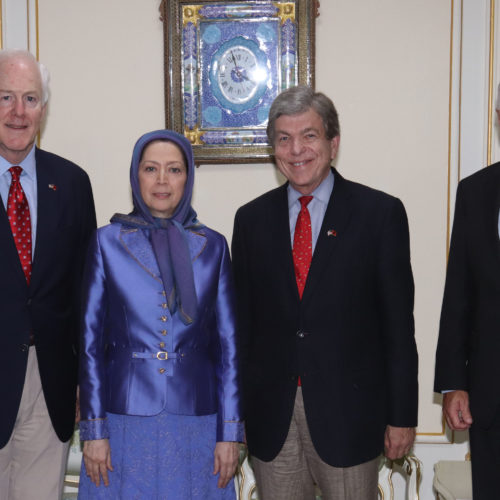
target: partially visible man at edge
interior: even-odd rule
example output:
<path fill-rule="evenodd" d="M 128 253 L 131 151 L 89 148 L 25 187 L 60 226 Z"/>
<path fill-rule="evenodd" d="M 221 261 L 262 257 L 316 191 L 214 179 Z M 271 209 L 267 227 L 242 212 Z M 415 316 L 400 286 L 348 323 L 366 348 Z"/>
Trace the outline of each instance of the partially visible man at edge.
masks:
<path fill-rule="evenodd" d="M 301 500 L 314 498 L 314 483 L 319 485 L 324 500 L 373 500 L 377 498 L 378 458 L 383 450 L 390 459 L 400 457 L 409 451 L 413 443 L 417 421 L 417 352 L 414 337 L 413 305 L 414 289 L 410 260 L 408 225 L 404 207 L 398 199 L 345 179 L 330 165 L 339 148 L 340 133 L 337 113 L 331 99 L 306 87 L 295 87 L 282 92 L 271 106 L 267 131 L 277 166 L 288 182 L 241 207 L 236 214 L 232 248 L 239 309 L 246 434 L 261 500 Z"/>
<path fill-rule="evenodd" d="M 65 159 L 37 148 L 35 140 L 47 111 L 49 75 L 45 67 L 37 62 L 31 53 L 20 50 L 2 50 L 0 54 L 0 238 L 0 397 L 2 407 L 0 413 L 0 498 L 11 500 L 55 500 L 61 495 L 69 441 L 74 429 L 77 374 L 77 356 L 79 292 L 83 262 L 89 237 L 97 225 L 91 187 L 87 174 L 79 167 Z"/>
<path fill-rule="evenodd" d="M 500 487 L 497 476 L 500 469 L 500 392 L 497 385 L 500 375 L 500 211 L 500 162 L 484 168 L 464 179 L 458 185 L 442 309 L 436 358 L 435 391 L 443 393 L 443 413 L 450 428 L 454 430 L 469 430 L 471 455 L 473 496 L 475 500 L 487 500 L 500 498 Z M 500 122 L 500 85 L 496 109 Z"/>

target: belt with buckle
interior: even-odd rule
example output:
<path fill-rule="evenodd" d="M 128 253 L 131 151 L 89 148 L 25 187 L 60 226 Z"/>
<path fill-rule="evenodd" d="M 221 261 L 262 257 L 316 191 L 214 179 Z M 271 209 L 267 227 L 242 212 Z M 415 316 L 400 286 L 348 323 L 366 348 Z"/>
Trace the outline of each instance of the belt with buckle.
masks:
<path fill-rule="evenodd" d="M 147 352 L 133 352 L 132 355 L 133 358 L 152 359 L 164 360 L 175 359 L 182 356 L 175 352 L 159 351 L 155 353 Z"/>

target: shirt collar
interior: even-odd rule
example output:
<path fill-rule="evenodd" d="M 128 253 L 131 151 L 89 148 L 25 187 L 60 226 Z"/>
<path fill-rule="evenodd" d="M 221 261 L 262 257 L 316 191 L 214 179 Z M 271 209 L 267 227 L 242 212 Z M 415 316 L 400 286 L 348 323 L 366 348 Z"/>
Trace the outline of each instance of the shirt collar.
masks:
<path fill-rule="evenodd" d="M 18 165 L 22 167 L 24 173 L 26 173 L 32 180 L 36 179 L 36 171 L 35 150 L 35 146 L 34 144 L 30 151 L 23 161 L 18 164 L 12 164 L 0 155 L 0 176 L 5 174 L 9 169 L 10 167 Z"/>
<path fill-rule="evenodd" d="M 320 184 L 311 194 L 314 198 L 327 205 L 331 196 L 334 184 L 334 175 L 332 169 L 327 176 Z M 287 188 L 288 194 L 288 205 L 289 209 L 294 205 L 303 194 L 294 189 L 289 183 Z"/>

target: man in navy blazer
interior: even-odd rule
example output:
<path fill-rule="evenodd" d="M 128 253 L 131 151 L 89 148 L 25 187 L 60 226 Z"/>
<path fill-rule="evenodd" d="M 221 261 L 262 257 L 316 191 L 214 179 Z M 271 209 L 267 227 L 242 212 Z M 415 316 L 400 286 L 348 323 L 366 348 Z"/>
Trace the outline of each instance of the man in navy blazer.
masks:
<path fill-rule="evenodd" d="M 474 500 L 500 498 L 500 488 L 497 476 L 500 466 L 500 392 L 495 384 L 500 378 L 500 215 L 500 162 L 487 167 L 464 179 L 458 185 L 453 226 L 442 308 L 438 343 L 436 356 L 435 391 L 443 394 L 443 413 L 450 428 L 454 430 L 469 430 L 471 455 L 473 494 Z M 500 120 L 500 85 L 497 103 L 497 115 Z"/>
<path fill-rule="evenodd" d="M 0 454 L 0 498 L 12 500 L 42 499 L 53 500 L 60 497 L 70 437 L 74 431 L 77 370 L 76 354 L 80 279 L 88 240 L 96 225 L 91 187 L 87 174 L 73 163 L 35 147 L 35 140 L 47 110 L 49 76 L 46 69 L 28 52 L 17 50 L 0 51 L 0 233 Z M 31 231 L 31 277 L 25 276 L 7 213 L 7 202 L 15 171 L 12 167 L 20 167 L 20 184 L 28 203 Z"/>
<path fill-rule="evenodd" d="M 383 450 L 390 459 L 400 457 L 409 451 L 413 443 L 417 421 L 417 354 L 414 336 L 413 306 L 414 290 L 410 259 L 408 225 L 404 207 L 398 199 L 345 179 L 329 165 L 338 152 L 340 134 L 337 113 L 330 98 L 307 87 L 296 87 L 283 92 L 274 101 L 269 114 L 268 134 L 278 168 L 288 180 L 286 184 L 263 195 L 240 208 L 236 214 L 232 247 L 240 325 L 246 435 L 261 500 L 301 500 L 314 497 L 314 482 L 320 487 L 323 499 L 377 499 L 378 457 Z M 297 242 L 295 238 L 303 203 L 307 204 L 312 258 L 304 285 L 296 281 L 298 263 L 294 259 Z"/>

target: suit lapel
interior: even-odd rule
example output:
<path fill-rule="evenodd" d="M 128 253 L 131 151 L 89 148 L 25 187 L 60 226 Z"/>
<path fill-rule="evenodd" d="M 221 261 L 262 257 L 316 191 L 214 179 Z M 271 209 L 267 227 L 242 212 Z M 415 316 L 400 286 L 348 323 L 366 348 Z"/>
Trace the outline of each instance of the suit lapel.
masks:
<path fill-rule="evenodd" d="M 349 190 L 348 185 L 345 180 L 338 172 L 334 171 L 335 178 L 334 187 L 325 214 L 314 252 L 305 287 L 302 300 L 303 304 L 307 301 L 308 297 L 312 295 L 315 287 L 322 277 L 324 273 L 324 269 L 332 257 L 339 245 L 351 219 L 351 214 L 352 210 L 350 200 L 351 196 Z"/>
<path fill-rule="evenodd" d="M 488 218 L 487 225 L 487 230 L 489 235 L 491 235 L 491 239 L 495 253 L 496 257 L 500 264 L 500 242 L 499 227 L 500 205 L 500 183 L 498 178 L 496 181 L 491 184 L 493 189 L 496 189 L 493 198 L 493 207 L 488 204 L 487 209 Z"/>
<path fill-rule="evenodd" d="M 192 261 L 194 262 L 201 254 L 204 250 L 207 244 L 207 238 L 203 232 L 203 228 L 199 228 L 201 229 L 197 231 L 190 230 L 185 232 L 188 244 Z"/>
<path fill-rule="evenodd" d="M 147 272 L 157 280 L 161 280 L 159 267 L 150 242 L 143 231 L 135 228 L 122 227 L 120 234 L 120 240 L 125 249 L 138 264 Z M 196 260 L 205 248 L 207 241 L 202 229 L 198 232 L 187 231 L 186 233 L 190 254 L 192 261 Z"/>
<path fill-rule="evenodd" d="M 299 301 L 299 296 L 296 283 L 291 240 L 287 189 L 288 183 L 286 183 L 275 191 L 275 199 L 271 200 L 267 215 L 267 219 L 269 226 L 269 245 L 271 249 L 271 260 L 274 264 L 281 267 L 282 271 L 274 276 L 284 276 L 286 281 L 283 288 L 285 290 L 291 290 L 293 294 L 294 300 Z"/>
<path fill-rule="evenodd" d="M 120 241 L 129 255 L 149 274 L 157 280 L 161 281 L 159 268 L 150 242 L 143 231 L 136 228 L 122 227 L 120 234 Z"/>
<path fill-rule="evenodd" d="M 30 288 L 35 287 L 37 283 L 43 267 L 43 262 L 46 255 L 50 255 L 53 245 L 57 244 L 55 228 L 56 229 L 61 215 L 60 204 L 61 191 L 57 189 L 58 181 L 56 174 L 52 172 L 49 164 L 44 163 L 36 149 L 37 195 L 37 217 L 36 236 L 34 257 L 32 265 L 32 274 Z"/>
<path fill-rule="evenodd" d="M 10 225 L 5 208 L 4 208 L 3 203 L 0 203 L 0 233 L 2 253 L 2 258 L 4 258 L 6 263 L 11 263 L 6 267 L 15 275 L 16 279 L 22 286 L 26 287 L 26 279 L 22 268 Z"/>

